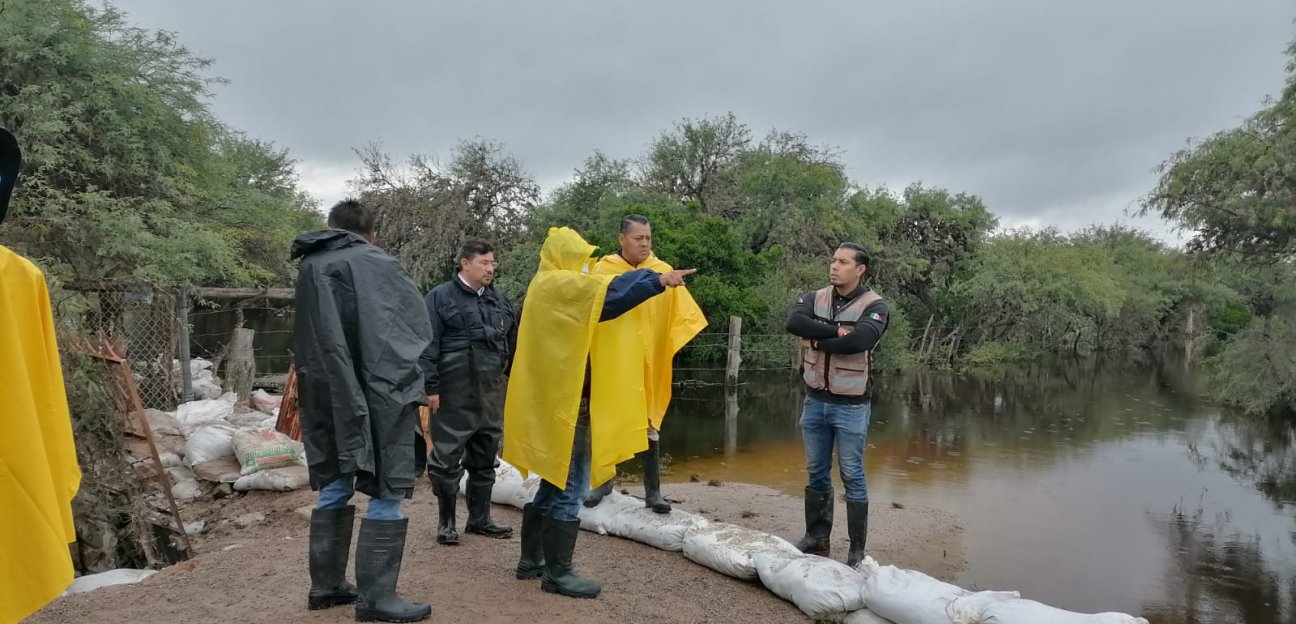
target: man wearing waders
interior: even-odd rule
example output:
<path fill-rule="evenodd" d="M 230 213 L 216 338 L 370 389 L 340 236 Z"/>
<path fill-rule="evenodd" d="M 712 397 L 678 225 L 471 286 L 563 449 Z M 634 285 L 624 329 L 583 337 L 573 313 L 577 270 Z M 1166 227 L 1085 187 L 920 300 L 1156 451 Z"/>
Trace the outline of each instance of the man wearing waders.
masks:
<path fill-rule="evenodd" d="M 301 259 L 295 291 L 296 311 L 293 341 L 303 443 L 306 449 L 311 487 L 319 492 L 318 506 L 312 513 L 309 542 L 310 610 L 354 603 L 357 621 L 414 622 L 430 616 L 429 605 L 405 601 L 396 595 L 408 526 L 400 501 L 410 498 L 422 465 L 422 439 L 417 411 L 425 402 L 418 359 L 430 340 L 430 323 L 416 286 L 396 260 L 375 246 L 375 214 L 355 200 L 336 203 L 328 215 L 328 229 L 299 236 L 292 245 L 291 258 Z M 348 503 L 356 490 L 369 496 L 367 512 L 360 525 L 355 564 L 355 586 L 344 580 L 356 508 Z"/>
<path fill-rule="evenodd" d="M 456 276 L 430 291 L 424 300 L 432 325 L 432 340 L 420 359 L 430 408 L 429 427 L 433 445 L 428 457 L 428 474 L 439 504 L 438 544 L 454 545 L 460 540 L 456 527 L 456 500 L 463 474 L 468 473 L 466 498 L 468 510 L 465 532 L 503 539 L 512 535 L 512 528 L 495 524 L 490 515 L 492 493 L 503 424 L 503 405 L 508 371 L 516 339 L 516 315 L 508 300 L 491 285 L 497 267 L 492 246 L 484 240 L 468 240 L 462 247 L 456 259 Z"/>
<path fill-rule="evenodd" d="M 847 507 L 847 526 L 850 543 L 847 564 L 853 567 L 864 559 L 869 507 L 864 466 L 864 451 L 871 410 L 870 354 L 887 328 L 889 310 L 885 300 L 863 283 L 870 257 L 863 247 L 853 243 L 843 243 L 836 249 L 829 266 L 829 287 L 804 294 L 793 308 L 785 329 L 800 339 L 803 377 L 808 389 L 800 422 L 806 453 L 809 483 L 805 491 L 805 534 L 796 544 L 802 552 L 825 556 L 829 553 L 834 511 L 832 476 L 832 455 L 835 442 Z"/>

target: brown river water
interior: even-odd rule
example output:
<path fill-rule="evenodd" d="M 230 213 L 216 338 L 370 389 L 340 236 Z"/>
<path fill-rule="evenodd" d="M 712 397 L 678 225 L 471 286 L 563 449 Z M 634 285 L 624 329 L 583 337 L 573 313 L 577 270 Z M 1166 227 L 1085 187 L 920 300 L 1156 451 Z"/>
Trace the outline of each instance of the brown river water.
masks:
<path fill-rule="evenodd" d="M 1208 404 L 1183 369 L 1090 361 L 979 377 L 927 374 L 880 379 L 865 458 L 871 500 L 932 507 L 955 513 L 966 532 L 967 568 L 957 580 L 963 587 L 1020 591 L 1024 597 L 1080 612 L 1121 611 L 1146 617 L 1154 624 L 1273 624 L 1296 621 L 1296 435 L 1289 424 L 1251 418 Z M 797 424 L 802 398 L 801 384 L 787 372 L 743 374 L 740 390 L 730 395 L 720 385 L 681 384 L 663 430 L 663 450 L 672 458 L 668 481 L 695 478 L 763 484 L 800 497 L 805 484 L 804 456 Z"/>

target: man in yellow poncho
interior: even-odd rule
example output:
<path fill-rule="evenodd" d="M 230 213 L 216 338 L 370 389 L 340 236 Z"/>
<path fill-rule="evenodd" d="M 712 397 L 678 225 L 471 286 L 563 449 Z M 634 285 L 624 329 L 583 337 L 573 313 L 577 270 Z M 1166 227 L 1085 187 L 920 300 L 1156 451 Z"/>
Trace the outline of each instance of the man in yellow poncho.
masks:
<path fill-rule="evenodd" d="M 0 422 L 0 623 L 18 622 L 46 605 L 68 587 L 74 576 L 68 544 L 77 540 L 70 503 L 79 489 L 80 478 L 46 282 L 37 266 L 0 245 L 0 396 L 4 396 L 4 417 Z M 8 131 L 0 128 L 0 223 L 4 219 L 21 162 L 17 141 Z"/>
<path fill-rule="evenodd" d="M 645 374 L 643 381 L 648 403 L 648 450 L 641 455 L 644 473 L 645 506 L 660 514 L 670 513 L 671 508 L 660 492 L 660 454 L 659 431 L 671 398 L 673 359 L 676 353 L 705 327 L 708 321 L 685 287 L 673 289 L 628 313 L 612 323 L 638 329 L 644 342 Z M 651 225 L 645 216 L 634 214 L 622 218 L 619 236 L 620 253 L 600 258 L 593 271 L 597 275 L 617 275 L 643 268 L 669 273 L 673 267 L 653 255 Z M 591 356 L 592 364 L 596 370 L 628 355 L 617 344 L 597 343 Z M 588 507 L 595 507 L 614 488 L 614 481 L 610 480 L 587 497 L 584 504 Z"/>
<path fill-rule="evenodd" d="M 505 404 L 504 459 L 544 479 L 532 503 L 525 505 L 521 530 L 521 555 L 516 571 L 517 579 L 541 578 L 543 591 L 572 597 L 593 598 L 601 592 L 600 584 L 577 575 L 572 567 L 572 555 L 579 530 L 578 511 L 591 482 L 599 485 L 613 478 L 617 464 L 644 450 L 647 440 L 648 405 L 642 382 L 644 375 L 643 343 L 635 327 L 608 323 L 669 288 L 680 286 L 692 270 L 661 273 L 645 268 L 615 276 L 590 274 L 590 260 L 595 248 L 572 229 L 551 228 L 541 250 L 539 267 L 523 299 L 516 352 Z M 592 346 L 606 342 L 622 345 L 629 352 L 612 366 L 591 368 L 589 362 Z"/>

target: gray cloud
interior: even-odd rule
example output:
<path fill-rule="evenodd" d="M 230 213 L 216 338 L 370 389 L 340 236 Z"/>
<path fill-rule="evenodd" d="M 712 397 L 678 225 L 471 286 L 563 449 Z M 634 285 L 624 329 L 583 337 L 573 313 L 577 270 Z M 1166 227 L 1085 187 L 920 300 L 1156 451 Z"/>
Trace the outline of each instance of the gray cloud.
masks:
<path fill-rule="evenodd" d="M 596 148 L 616 157 L 638 157 L 651 139 L 678 119 L 734 112 L 759 135 L 772 128 L 800 131 L 842 149 L 852 177 L 861 184 L 898 187 L 915 180 L 981 195 L 1006 224 L 1057 225 L 1066 229 L 1118 219 L 1156 181 L 1151 169 L 1187 140 L 1233 126 L 1281 88 L 1295 11 L 1288 0 L 1173 0 L 1049 2 L 1034 0 L 931 1 L 910 3 L 727 1 L 394 3 L 304 2 L 121 0 L 115 3 L 140 25 L 177 31 L 194 52 L 217 59 L 214 72 L 232 81 L 218 92 L 214 108 L 230 124 L 288 147 L 303 163 L 304 178 L 321 196 L 340 193 L 336 178 L 355 168 L 351 148 L 380 138 L 392 153 L 446 153 L 458 140 L 480 135 L 501 141 L 545 184 L 559 183 Z M 1155 219 L 1137 224 L 1166 232 Z"/>

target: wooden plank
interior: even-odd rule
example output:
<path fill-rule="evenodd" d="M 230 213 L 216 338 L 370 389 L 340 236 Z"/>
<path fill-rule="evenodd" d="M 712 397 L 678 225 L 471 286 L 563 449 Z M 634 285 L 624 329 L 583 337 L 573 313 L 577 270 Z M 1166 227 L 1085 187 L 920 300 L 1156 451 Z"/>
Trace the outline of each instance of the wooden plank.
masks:
<path fill-rule="evenodd" d="M 192 288 L 189 292 L 198 297 L 206 299 L 255 299 L 286 300 L 290 301 L 295 299 L 295 290 L 291 288 L 267 288 L 263 289 L 247 288 Z"/>

